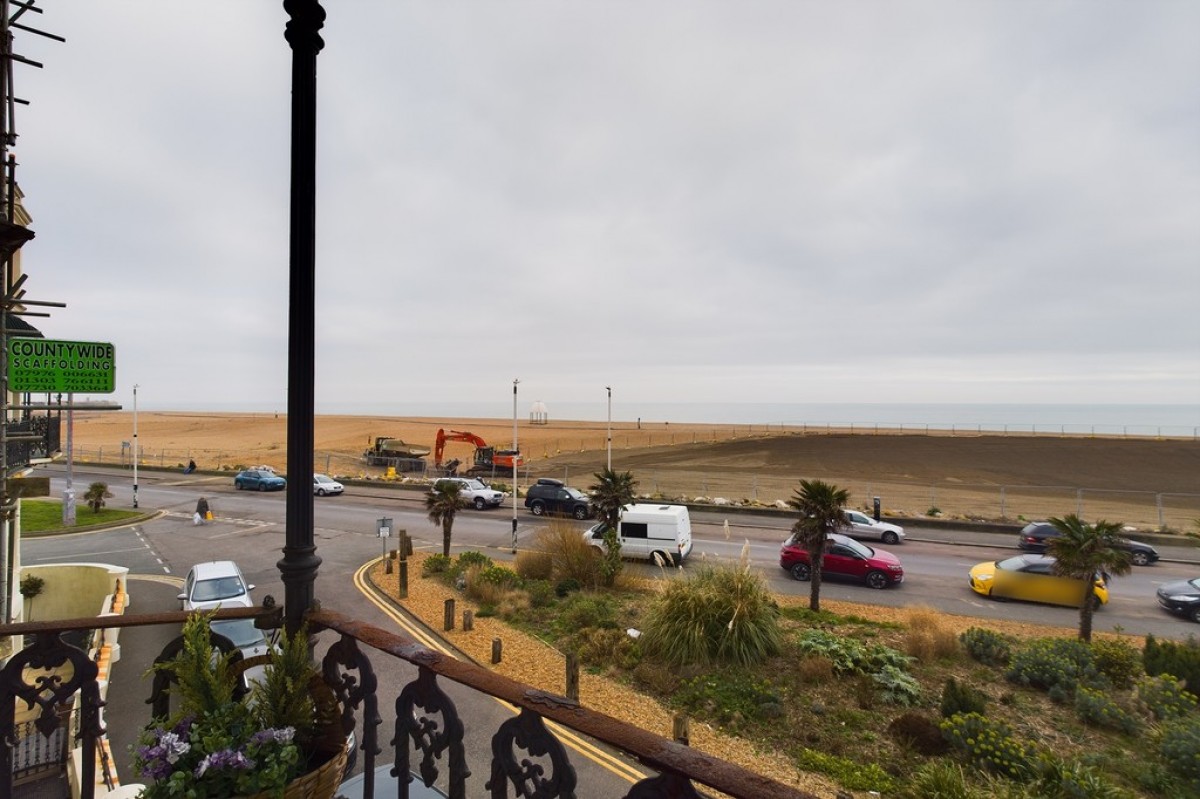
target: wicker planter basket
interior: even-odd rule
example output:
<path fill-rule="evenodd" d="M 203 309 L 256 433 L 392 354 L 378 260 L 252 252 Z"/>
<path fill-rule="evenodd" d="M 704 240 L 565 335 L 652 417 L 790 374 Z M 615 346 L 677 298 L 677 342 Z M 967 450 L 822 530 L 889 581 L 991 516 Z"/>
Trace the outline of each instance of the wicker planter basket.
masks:
<path fill-rule="evenodd" d="M 285 799 L 332 799 L 341 783 L 349 755 L 347 736 L 342 731 L 340 721 L 340 706 L 332 690 L 319 676 L 314 676 L 308 686 L 315 702 L 318 718 L 324 720 L 315 743 L 315 751 L 311 757 L 310 770 L 287 784 L 283 795 Z M 259 656 L 244 660 L 238 668 L 239 672 L 257 665 L 265 665 L 269 660 L 269 656 Z M 253 794 L 247 799 L 273 799 L 274 795 L 270 790 Z"/>
<path fill-rule="evenodd" d="M 287 799 L 332 799 L 341 783 L 348 756 L 348 745 L 344 739 L 341 748 L 320 766 L 296 778 L 286 786 L 283 796 Z M 248 799 L 273 799 L 274 794 L 270 791 L 264 791 L 253 795 Z"/>

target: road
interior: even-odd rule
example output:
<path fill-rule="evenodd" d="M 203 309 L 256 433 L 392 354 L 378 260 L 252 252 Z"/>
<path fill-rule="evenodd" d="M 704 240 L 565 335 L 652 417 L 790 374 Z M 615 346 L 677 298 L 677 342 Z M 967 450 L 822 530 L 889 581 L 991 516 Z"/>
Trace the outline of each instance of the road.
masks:
<path fill-rule="evenodd" d="M 260 592 L 282 598 L 283 592 L 276 565 L 282 544 L 284 494 L 234 491 L 231 477 L 141 472 L 139 495 L 142 508 L 161 508 L 169 514 L 135 545 L 108 540 L 110 533 L 91 534 L 89 548 L 98 547 L 95 559 L 130 558 L 134 573 L 183 574 L 192 563 L 220 556 L 237 560 Z M 1015 555 L 1015 535 L 909 527 L 907 542 L 890 548 L 903 559 L 905 584 L 878 592 L 858 585 L 825 580 L 821 595 L 834 599 L 896 607 L 922 603 L 951 614 L 1071 627 L 1077 626 L 1076 610 L 1017 602 L 998 603 L 976 595 L 968 586 L 967 572 L 974 563 Z M 384 551 L 377 533 L 379 518 L 391 517 L 394 529 L 405 529 L 419 548 L 441 550 L 441 531 L 429 522 L 421 506 L 422 494 L 385 487 L 351 487 L 342 496 L 314 498 L 315 537 L 322 563 L 319 587 L 329 578 L 347 579 L 364 561 Z M 1196 626 L 1160 611 L 1153 596 L 1159 584 L 1200 575 L 1200 549 L 1159 546 L 1166 562 L 1135 568 L 1130 575 L 1111 580 L 1109 604 L 1095 615 L 1095 629 L 1181 639 L 1196 631 Z M 773 591 L 806 596 L 809 585 L 794 581 L 778 567 L 779 545 L 787 535 L 790 519 L 699 511 L 693 514 L 694 557 L 736 558 L 747 543 L 752 564 L 761 570 Z M 454 549 L 484 549 L 497 561 L 510 558 L 512 509 L 508 506 L 497 509 L 461 512 L 454 526 Z M 106 480 L 114 493 L 113 506 L 128 506 L 128 471 L 75 468 L 76 491 L 91 480 Z M 220 524 L 194 529 L 190 519 L 198 496 L 207 496 Z M 526 540 L 542 522 L 520 507 L 517 514 L 519 540 Z M 320 595 L 326 606 L 353 614 L 359 605 L 343 606 L 347 592 Z M 53 495 L 62 491 L 61 473 L 49 469 Z M 48 553 L 37 557 L 64 555 L 54 548 L 74 546 L 47 542 Z M 630 563 L 630 568 L 649 570 L 653 567 Z"/>

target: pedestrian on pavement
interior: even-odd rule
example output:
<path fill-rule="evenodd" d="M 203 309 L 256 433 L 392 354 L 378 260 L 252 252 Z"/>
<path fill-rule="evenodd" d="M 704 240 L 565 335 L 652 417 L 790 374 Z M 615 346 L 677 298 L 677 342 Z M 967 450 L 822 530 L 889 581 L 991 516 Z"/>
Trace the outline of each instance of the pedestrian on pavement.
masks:
<path fill-rule="evenodd" d="M 208 502 L 205 497 L 201 497 L 198 501 L 193 519 L 195 525 L 201 525 L 208 519 L 210 511 Z"/>

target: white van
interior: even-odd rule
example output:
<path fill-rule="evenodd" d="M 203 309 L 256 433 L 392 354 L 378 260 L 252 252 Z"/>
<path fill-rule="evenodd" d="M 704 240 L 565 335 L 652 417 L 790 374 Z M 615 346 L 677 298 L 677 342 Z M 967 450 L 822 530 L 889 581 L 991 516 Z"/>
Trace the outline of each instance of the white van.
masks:
<path fill-rule="evenodd" d="M 652 560 L 657 552 L 665 565 L 682 563 L 692 551 L 690 516 L 687 506 L 674 505 L 634 504 L 623 507 L 618 533 L 622 557 Z M 584 536 L 590 545 L 600 550 L 604 549 L 603 536 L 606 525 L 602 522 L 585 531 Z"/>

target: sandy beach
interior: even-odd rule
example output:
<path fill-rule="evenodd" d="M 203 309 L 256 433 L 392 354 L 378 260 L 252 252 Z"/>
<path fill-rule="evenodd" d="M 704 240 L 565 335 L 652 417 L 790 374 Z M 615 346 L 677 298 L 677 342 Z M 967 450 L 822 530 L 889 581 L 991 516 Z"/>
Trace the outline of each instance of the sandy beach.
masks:
<path fill-rule="evenodd" d="M 889 515 L 920 516 L 936 509 L 943 516 L 1012 520 L 1080 512 L 1083 517 L 1116 519 L 1141 529 L 1167 528 L 1195 532 L 1200 514 L 1200 443 L 1194 440 L 1041 435 L 874 433 L 737 425 L 613 422 L 611 449 L 614 469 L 633 471 L 643 494 L 664 498 L 770 505 L 786 499 L 800 478 L 824 478 L 850 489 L 854 505 L 868 506 L 876 495 Z M 286 465 L 286 415 L 188 412 L 140 412 L 137 420 L 142 465 L 170 468 L 194 459 L 200 468 L 228 470 L 263 463 L 283 471 Z M 317 416 L 314 428 L 314 466 L 344 478 L 381 478 L 384 470 L 366 466 L 361 455 L 378 435 L 432 447 L 438 429 L 468 431 L 501 449 L 513 445 L 513 420 L 368 416 Z M 541 425 L 520 417 L 516 435 L 526 461 L 519 483 L 550 475 L 585 488 L 607 459 L 607 423 L 553 420 Z M 72 433 L 73 451 L 80 462 L 128 462 L 134 423 L 130 412 L 84 412 L 75 414 Z M 471 463 L 474 445 L 449 441 L 444 456 Z M 496 479 L 511 483 L 511 475 L 496 475 Z"/>

